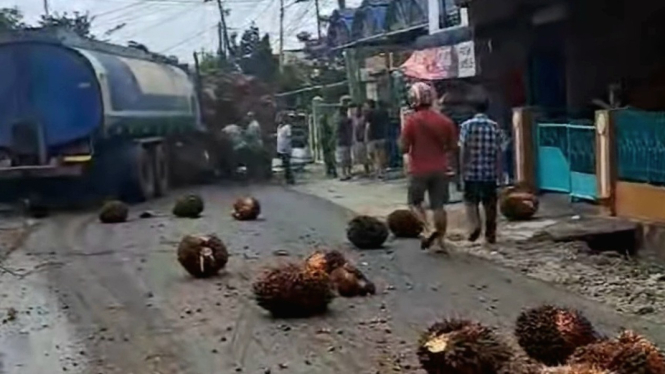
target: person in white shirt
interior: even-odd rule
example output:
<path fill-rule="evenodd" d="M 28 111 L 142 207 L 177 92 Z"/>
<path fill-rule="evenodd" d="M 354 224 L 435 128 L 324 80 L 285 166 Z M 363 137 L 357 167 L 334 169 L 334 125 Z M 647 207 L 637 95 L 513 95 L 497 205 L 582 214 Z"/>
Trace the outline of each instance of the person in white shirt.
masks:
<path fill-rule="evenodd" d="M 282 162 L 283 167 L 287 184 L 294 184 L 294 177 L 292 172 L 290 163 L 292 151 L 291 130 L 290 118 L 284 115 L 279 120 L 279 124 L 277 130 L 277 153 Z"/>

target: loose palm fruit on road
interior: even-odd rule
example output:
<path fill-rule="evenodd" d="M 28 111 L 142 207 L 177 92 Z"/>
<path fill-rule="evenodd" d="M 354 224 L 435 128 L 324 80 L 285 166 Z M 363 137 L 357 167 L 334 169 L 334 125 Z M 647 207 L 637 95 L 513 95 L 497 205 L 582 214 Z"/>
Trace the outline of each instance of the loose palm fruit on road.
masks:
<path fill-rule="evenodd" d="M 256 198 L 250 197 L 244 197 L 236 200 L 233 206 L 234 210 L 232 216 L 237 220 L 243 221 L 254 220 L 258 218 L 261 213 L 261 206 L 259 202 Z"/>
<path fill-rule="evenodd" d="M 448 319 L 433 325 L 423 334 L 419 342 L 417 354 L 422 367 L 428 374 L 470 374 L 496 373 L 513 358 L 513 353 L 509 347 L 496 336 L 492 329 L 472 321 L 453 319 Z"/>
<path fill-rule="evenodd" d="M 306 258 L 305 263 L 307 267 L 313 268 L 324 271 L 329 274 L 330 274 L 336 269 L 342 266 L 348 262 L 342 253 L 336 250 L 323 251 L 319 250 L 320 251 L 316 251 Z"/>
<path fill-rule="evenodd" d="M 276 318 L 289 318 L 308 317 L 326 312 L 329 304 L 334 298 L 333 290 L 329 275 L 324 271 L 297 264 L 287 264 L 266 269 L 253 284 L 253 292 L 258 305 L 270 312 Z"/>
<path fill-rule="evenodd" d="M 342 266 L 334 270 L 331 274 L 331 281 L 340 296 L 347 297 L 366 296 L 371 294 L 375 294 L 376 290 L 375 285 L 365 277 L 365 275 L 356 267 L 348 263 L 347 263 Z"/>
<path fill-rule="evenodd" d="M 182 218 L 198 218 L 204 210 L 205 206 L 203 199 L 198 195 L 191 195 L 183 196 L 176 200 L 175 204 L 172 211 L 175 216 Z"/>
<path fill-rule="evenodd" d="M 128 205 L 120 201 L 114 200 L 105 203 L 102 207 L 99 214 L 99 220 L 103 223 L 109 224 L 126 222 L 128 217 L 129 211 Z"/>
<path fill-rule="evenodd" d="M 589 364 L 616 374 L 661 374 L 665 373 L 665 358 L 658 348 L 652 343 L 645 338 L 631 331 L 625 331 L 615 339 L 608 339 L 592 344 L 578 348 L 569 359 L 569 363 L 584 363 Z"/>
<path fill-rule="evenodd" d="M 539 307 L 525 310 L 519 316 L 516 323 L 515 334 L 519 344 L 530 357 L 549 366 L 563 365 L 576 348 L 595 342 L 599 338 L 590 322 L 578 311 L 558 307 L 550 305 L 544 305 Z"/>
<path fill-rule="evenodd" d="M 220 270 L 224 268 L 228 261 L 229 255 L 226 247 L 222 241 L 217 237 L 213 235 L 187 235 L 181 241 L 177 249 L 178 260 L 188 273 L 197 278 L 204 278 L 213 276 L 219 273 Z"/>
<path fill-rule="evenodd" d="M 380 249 L 388 238 L 389 233 L 387 225 L 378 219 L 370 216 L 357 216 L 348 223 L 347 230 L 347 239 L 359 249 Z"/>
<path fill-rule="evenodd" d="M 416 238 L 423 232 L 424 226 L 414 213 L 406 209 L 401 209 L 393 211 L 387 218 L 387 223 L 390 230 L 395 237 L 404 238 Z"/>

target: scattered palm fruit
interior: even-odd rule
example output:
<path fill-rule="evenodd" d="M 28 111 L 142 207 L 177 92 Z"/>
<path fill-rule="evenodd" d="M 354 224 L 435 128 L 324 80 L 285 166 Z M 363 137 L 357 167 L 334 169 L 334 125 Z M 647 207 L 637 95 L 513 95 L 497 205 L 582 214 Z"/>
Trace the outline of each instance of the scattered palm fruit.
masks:
<path fill-rule="evenodd" d="M 417 352 L 422 368 L 429 374 L 444 374 L 497 373 L 501 367 L 508 363 L 513 354 L 509 347 L 500 340 L 491 329 L 480 324 L 465 320 L 449 319 L 431 326 L 423 335 L 420 340 Z"/>
<path fill-rule="evenodd" d="M 251 220 L 256 220 L 261 212 L 261 206 L 258 200 L 252 197 L 245 197 L 243 198 L 237 199 L 233 206 L 234 208 L 232 215 L 236 220 L 244 221 Z"/>
<path fill-rule="evenodd" d="M 519 344 L 530 357 L 549 366 L 563 365 L 576 348 L 592 343 L 597 340 L 597 335 L 591 323 L 578 311 L 548 305 L 544 305 L 539 307 L 526 310 L 521 313 L 517 319 L 515 333 Z"/>
<path fill-rule="evenodd" d="M 329 304 L 334 297 L 333 290 L 329 275 L 325 271 L 296 264 L 289 264 L 266 269 L 253 284 L 253 291 L 258 305 L 267 310 L 275 317 L 284 318 L 308 317 L 326 312 Z"/>
<path fill-rule="evenodd" d="M 375 285 L 365 277 L 363 273 L 353 265 L 347 263 L 342 266 L 335 269 L 330 275 L 333 286 L 336 289 L 340 296 L 347 297 L 366 296 L 375 294 L 376 290 Z"/>
<path fill-rule="evenodd" d="M 406 209 L 399 209 L 391 213 L 387 218 L 387 223 L 390 230 L 396 237 L 403 238 L 416 238 L 422 233 L 424 226 L 414 213 Z"/>
<path fill-rule="evenodd" d="M 178 199 L 175 204 L 172 211 L 175 216 L 182 218 L 198 218 L 203 211 L 205 206 L 202 198 L 198 195 L 191 195 L 183 196 Z"/>
<path fill-rule="evenodd" d="M 103 223 L 109 224 L 126 222 L 129 212 L 129 207 L 125 203 L 116 200 L 112 200 L 105 203 L 102 207 L 99 214 L 99 220 Z"/>
<path fill-rule="evenodd" d="M 381 248 L 387 239 L 389 234 L 388 227 L 381 221 L 376 218 L 368 216 L 357 216 L 348 223 L 347 230 L 347 239 L 359 249 L 377 249 Z"/>
<path fill-rule="evenodd" d="M 618 338 L 605 340 L 592 344 L 578 348 L 569 359 L 569 363 L 582 363 L 589 364 L 608 371 L 614 374 L 661 374 L 665 373 L 665 358 L 658 348 L 652 343 L 645 338 L 631 331 L 625 331 Z"/>
<path fill-rule="evenodd" d="M 213 235 L 198 236 L 188 235 L 181 240 L 177 250 L 178 261 L 185 269 L 189 273 L 193 276 L 199 278 L 204 278 L 214 276 L 227 264 L 229 256 L 227 249 L 223 242 L 217 237 Z"/>
<path fill-rule="evenodd" d="M 535 192 L 535 190 L 526 184 L 521 182 L 513 186 L 505 188 L 500 194 L 499 198 L 499 202 L 501 213 L 509 220 L 527 220 L 533 217 L 538 210 L 539 206 L 539 200 Z"/>
<path fill-rule="evenodd" d="M 330 251 L 316 251 L 313 253 L 305 260 L 306 266 L 320 270 L 324 271 L 329 274 L 330 274 L 336 269 L 342 266 L 348 262 L 342 253 L 336 250 L 332 250 Z"/>

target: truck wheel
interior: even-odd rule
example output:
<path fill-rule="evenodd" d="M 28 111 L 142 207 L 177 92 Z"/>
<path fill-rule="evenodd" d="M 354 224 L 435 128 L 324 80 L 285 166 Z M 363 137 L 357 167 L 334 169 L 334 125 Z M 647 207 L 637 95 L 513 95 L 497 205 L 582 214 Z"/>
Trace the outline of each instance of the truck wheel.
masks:
<path fill-rule="evenodd" d="M 169 163 L 167 155 L 166 146 L 162 144 L 159 144 L 154 147 L 152 154 L 154 163 L 155 179 L 155 195 L 159 197 L 167 194 L 169 189 Z"/>
<path fill-rule="evenodd" d="M 132 202 L 139 202 L 149 200 L 155 196 L 155 171 L 153 158 L 151 157 L 150 152 L 140 145 L 135 145 L 131 151 L 132 153 L 130 161 L 131 163 L 131 170 L 128 188 L 126 199 Z"/>

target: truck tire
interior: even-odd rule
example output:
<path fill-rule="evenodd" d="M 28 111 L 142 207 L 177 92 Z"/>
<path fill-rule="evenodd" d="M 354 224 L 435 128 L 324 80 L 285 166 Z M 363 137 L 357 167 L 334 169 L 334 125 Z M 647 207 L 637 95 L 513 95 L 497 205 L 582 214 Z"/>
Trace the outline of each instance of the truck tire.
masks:
<path fill-rule="evenodd" d="M 166 146 L 163 144 L 159 144 L 152 148 L 152 156 L 154 164 L 155 188 L 155 196 L 159 197 L 164 196 L 168 193 L 170 180 L 169 163 Z"/>
<path fill-rule="evenodd" d="M 131 154 L 129 160 L 129 169 L 130 167 L 129 179 L 125 191 L 125 200 L 132 202 L 142 202 L 151 199 L 155 197 L 155 163 L 151 157 L 151 153 L 140 144 L 135 144 L 130 150 Z"/>

